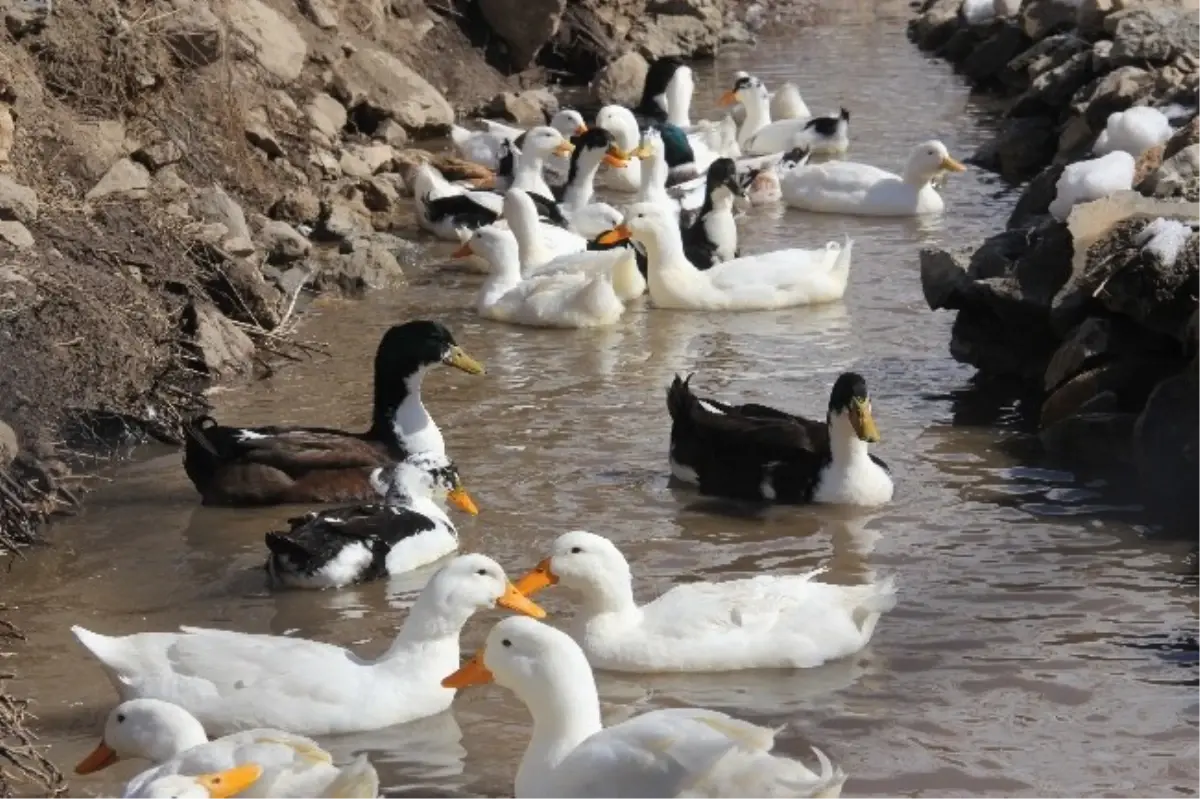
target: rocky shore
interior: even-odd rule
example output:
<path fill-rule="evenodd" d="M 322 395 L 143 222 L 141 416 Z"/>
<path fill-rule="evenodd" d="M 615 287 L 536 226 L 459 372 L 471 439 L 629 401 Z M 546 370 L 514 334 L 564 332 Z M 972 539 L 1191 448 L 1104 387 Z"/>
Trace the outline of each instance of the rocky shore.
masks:
<path fill-rule="evenodd" d="M 1048 452 L 1077 466 L 1107 472 L 1132 467 L 1138 476 L 1144 502 L 1171 529 L 1193 538 L 1197 527 L 1197 320 L 1198 200 L 1200 196 L 1200 126 L 1196 114 L 1200 33 L 1196 4 L 1125 0 L 925 0 L 909 25 L 910 36 L 918 46 L 952 62 L 975 87 L 1003 99 L 1004 110 L 998 134 L 969 160 L 1023 187 L 1005 230 L 966 251 L 925 250 L 921 254 L 921 280 L 929 307 L 957 312 L 949 350 L 956 359 L 976 367 L 982 380 L 1015 384 L 1038 408 L 1039 435 Z M 1156 144 L 1129 156 L 1129 174 L 1094 164 L 1098 139 L 1115 135 L 1114 114 L 1142 106 L 1160 109 L 1171 120 Z M 1094 176 L 1080 183 L 1077 169 Z"/>

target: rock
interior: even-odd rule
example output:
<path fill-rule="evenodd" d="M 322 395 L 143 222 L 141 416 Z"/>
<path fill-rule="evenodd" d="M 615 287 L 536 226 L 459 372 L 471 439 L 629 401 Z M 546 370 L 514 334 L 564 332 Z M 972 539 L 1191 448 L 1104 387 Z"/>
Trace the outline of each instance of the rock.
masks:
<path fill-rule="evenodd" d="M 1196 409 L 1200 401 L 1196 378 L 1196 366 L 1194 362 L 1177 374 L 1162 380 L 1153 390 L 1135 424 L 1132 436 L 1134 458 L 1146 506 L 1185 536 L 1193 537 L 1198 525 L 1196 495 L 1196 487 L 1200 479 L 1197 454 L 1197 443 L 1200 433 Z"/>
<path fill-rule="evenodd" d="M 373 135 L 374 139 L 381 141 L 396 149 L 404 148 L 408 143 L 408 136 L 402 125 L 394 120 L 389 119 L 383 121 L 376 129 Z"/>
<path fill-rule="evenodd" d="M 369 211 L 360 203 L 346 197 L 336 196 L 322 203 L 321 229 L 324 234 L 335 239 L 348 239 L 356 235 L 371 231 L 373 227 L 371 223 Z"/>
<path fill-rule="evenodd" d="M 1013 118 L 1005 125 L 993 140 L 981 147 L 972 160 L 984 168 L 999 172 L 1007 181 L 1020 182 L 1035 174 L 1052 160 L 1057 148 L 1057 136 L 1053 119 L 1038 117 Z"/>
<path fill-rule="evenodd" d="M 1110 404 L 1108 409 L 1134 414 L 1141 409 L 1154 385 L 1165 376 L 1178 369 L 1178 360 L 1173 358 L 1159 358 L 1136 355 L 1104 364 L 1076 375 L 1058 387 L 1043 403 L 1039 419 L 1043 428 L 1049 427 L 1081 410 L 1098 395 L 1111 392 L 1117 402 Z"/>
<path fill-rule="evenodd" d="M 444 133 L 455 118 L 453 108 L 437 90 L 400 60 L 385 52 L 362 48 L 339 65 L 334 75 L 331 93 L 350 109 L 353 120 L 360 130 L 369 135 L 385 119 L 393 119 L 411 133 Z"/>
<path fill-rule="evenodd" d="M 971 282 L 964 267 L 951 253 L 935 248 L 923 248 L 919 253 L 921 286 L 927 303 L 931 310 L 957 310 L 961 308 L 961 293 L 968 290 Z"/>
<path fill-rule="evenodd" d="M 126 128 L 121 120 L 96 120 L 86 122 L 66 121 L 66 136 L 67 150 L 72 156 L 68 164 L 69 170 L 88 182 L 99 181 L 116 162 L 128 154 Z"/>
<path fill-rule="evenodd" d="M 326 0 L 300 0 L 299 4 L 302 11 L 317 27 L 328 30 L 337 28 L 339 23 L 337 13 Z"/>
<path fill-rule="evenodd" d="M 531 89 L 520 92 L 504 92 L 497 95 L 485 104 L 477 116 L 505 119 L 526 127 L 544 125 L 559 109 L 558 99 L 547 89 Z"/>
<path fill-rule="evenodd" d="M 374 174 L 391 169 L 396 156 L 395 150 L 387 144 L 378 143 L 367 145 L 353 144 L 347 145 L 346 150 L 351 153 L 367 167 L 368 174 L 360 177 L 368 177 Z"/>
<path fill-rule="evenodd" d="M 1200 201 L 1200 144 L 1191 144 L 1170 157 L 1138 184 L 1137 188 L 1140 193 L 1162 199 L 1181 198 L 1191 202 Z"/>
<path fill-rule="evenodd" d="M 909 35 L 921 49 L 929 51 L 942 47 L 959 28 L 959 11 L 962 0 L 935 0 L 935 2 L 929 3 L 918 17 L 909 24 Z"/>
<path fill-rule="evenodd" d="M 15 141 L 15 124 L 9 107 L 5 104 L 0 104 L 0 172 L 9 169 L 11 151 Z"/>
<path fill-rule="evenodd" d="M 185 323 L 189 327 L 198 362 L 209 375 L 222 379 L 246 372 L 249 368 L 256 348 L 250 337 L 209 303 L 194 302 L 188 307 L 185 317 Z"/>
<path fill-rule="evenodd" d="M 179 4 L 173 13 L 165 16 L 162 21 L 164 37 L 174 58 L 185 66 L 197 68 L 216 63 L 224 55 L 224 40 L 222 23 L 204 1 L 197 0 Z"/>
<path fill-rule="evenodd" d="M 1107 412 L 1102 409 L 1111 395 L 1101 394 L 1096 397 L 1096 401 L 1088 404 L 1088 409 L 1059 421 L 1039 432 L 1039 439 L 1048 453 L 1066 462 L 1088 466 L 1109 465 L 1131 462 L 1131 445 L 1134 427 L 1137 416 L 1133 413 Z"/>
<path fill-rule="evenodd" d="M 1085 115 L 1072 113 L 1062 128 L 1059 138 L 1056 158 L 1060 163 L 1071 162 L 1081 159 L 1091 152 L 1091 148 L 1096 135 L 1089 126 Z"/>
<path fill-rule="evenodd" d="M 268 254 L 269 261 L 274 264 L 286 263 L 300 259 L 308 255 L 312 247 L 311 242 L 299 233 L 290 225 L 285 222 L 277 220 L 272 220 L 264 224 L 259 234 L 258 240 L 263 248 Z"/>
<path fill-rule="evenodd" d="M 1004 19 L 1018 16 L 1020 11 L 1021 0 L 994 0 L 993 7 L 994 16 L 999 19 Z"/>
<path fill-rule="evenodd" d="M 216 253 L 212 259 L 220 265 L 206 287 L 222 313 L 235 320 L 272 330 L 280 322 L 280 306 L 281 296 L 277 288 L 265 280 L 260 270 L 244 258 L 226 258 Z"/>
<path fill-rule="evenodd" d="M 0 221 L 0 241 L 4 242 L 17 249 L 29 249 L 34 245 L 35 241 L 33 236 L 30 232 L 20 221 Z"/>
<path fill-rule="evenodd" d="M 1178 350 L 1171 339 L 1146 330 L 1130 320 L 1120 317 L 1089 317 L 1069 332 L 1048 364 L 1043 381 L 1044 390 L 1051 392 L 1079 373 L 1099 365 L 1099 361 L 1123 358 L 1143 358 L 1149 356 L 1167 357 Z"/>
<path fill-rule="evenodd" d="M 305 114 L 312 125 L 331 143 L 337 140 L 347 123 L 348 116 L 345 106 L 335 98 L 325 93 L 317 93 L 305 108 Z"/>
<path fill-rule="evenodd" d="M 329 259 L 314 280 L 314 287 L 321 291 L 335 291 L 348 296 L 358 296 L 369 290 L 391 288 L 403 282 L 404 278 L 403 270 L 395 256 L 386 245 L 367 239 L 357 239 L 350 242 L 351 251 Z"/>
<path fill-rule="evenodd" d="M 124 158 L 114 164 L 104 176 L 85 196 L 85 200 L 89 202 L 112 196 L 121 196 L 129 198 L 143 198 L 150 184 L 150 174 L 146 167 L 130 158 Z"/>
<path fill-rule="evenodd" d="M 1049 214 L 1049 207 L 1057 195 L 1057 182 L 1064 169 L 1065 164 L 1056 164 L 1048 167 L 1031 180 L 1021 195 L 1006 225 L 1007 230 L 1023 229 L 1043 221 Z"/>
<path fill-rule="evenodd" d="M 510 61 L 515 71 L 521 71 L 532 65 L 541 49 L 558 31 L 566 5 L 566 0 L 479 0 L 479 7 L 484 19 L 501 40 L 507 45 Z"/>
<path fill-rule="evenodd" d="M 393 209 L 399 201 L 399 193 L 396 187 L 389 181 L 381 177 L 374 177 L 360 184 L 360 190 L 363 196 L 363 203 L 369 211 L 377 213 L 384 213 Z"/>
<path fill-rule="evenodd" d="M 1128 109 L 1149 93 L 1154 83 L 1154 74 L 1138 67 L 1127 66 L 1121 67 L 1098 79 L 1088 87 L 1083 88 L 1073 102 L 1085 106 L 1086 119 L 1090 129 L 1097 131 L 1103 130 L 1111 114 Z"/>
<path fill-rule="evenodd" d="M 1019 97 L 1009 111 L 1009 115 L 1015 117 L 1057 113 L 1061 108 L 1067 105 L 1076 92 L 1094 78 L 1091 68 L 1092 56 L 1090 51 L 1078 52 L 1060 65 L 1038 76 L 1032 83 L 1027 91 Z"/>
<path fill-rule="evenodd" d="M 14 430 L 5 421 L 0 420 L 0 469 L 7 468 L 20 452 L 19 440 Z"/>
<path fill-rule="evenodd" d="M 307 55 L 307 44 L 302 34 L 291 21 L 260 0 L 240 0 L 227 6 L 227 17 L 234 32 L 244 40 L 248 53 L 265 70 L 283 81 L 291 82 L 299 78 Z"/>
<path fill-rule="evenodd" d="M 995 32 L 971 50 L 962 64 L 962 70 L 967 77 L 976 82 L 985 82 L 998 77 L 1012 59 L 1028 47 L 1029 41 L 1018 26 L 1006 23 L 1000 25 Z"/>
<path fill-rule="evenodd" d="M 227 253 L 236 257 L 247 258 L 255 254 L 257 249 L 253 241 L 246 237 L 238 236 L 228 236 L 220 242 L 221 248 Z"/>
<path fill-rule="evenodd" d="M 247 141 L 272 159 L 284 157 L 285 153 L 277 135 L 270 125 L 268 113 L 265 108 L 259 107 L 252 110 L 246 114 L 244 131 Z"/>
<path fill-rule="evenodd" d="M 1076 22 L 1078 0 L 1025 0 L 1022 4 L 1019 16 L 1021 26 L 1026 36 L 1035 41 L 1060 32 L 1072 29 Z"/>
<path fill-rule="evenodd" d="M 321 206 L 319 198 L 312 190 L 302 187 L 296 187 L 289 190 L 272 205 L 270 212 L 272 218 L 298 224 L 314 225 L 321 215 Z"/>
<path fill-rule="evenodd" d="M 957 64 L 964 62 L 980 45 L 979 31 L 974 28 L 964 26 L 955 31 L 945 44 L 936 50 L 936 55 L 952 63 Z"/>
<path fill-rule="evenodd" d="M 217 184 L 213 187 L 200 191 L 192 201 L 193 213 L 206 220 L 223 224 L 230 235 L 250 239 L 251 235 L 242 207 Z"/>
<path fill-rule="evenodd" d="M 373 172 L 366 162 L 350 151 L 344 151 L 339 158 L 339 167 L 342 174 L 352 178 L 366 178 L 371 176 Z"/>
<path fill-rule="evenodd" d="M 284 295 L 290 298 L 296 295 L 313 278 L 313 270 L 306 265 L 302 264 L 288 269 L 280 274 L 276 281 L 277 286 Z"/>
<path fill-rule="evenodd" d="M 715 20 L 686 16 L 675 16 L 644 17 L 638 18 L 630 35 L 630 41 L 643 56 L 651 60 L 666 57 L 712 57 L 720 40 L 720 19 Z"/>
<path fill-rule="evenodd" d="M 627 52 L 603 67 L 596 75 L 590 85 L 591 96 L 598 105 L 618 104 L 633 107 L 639 103 L 649 66 L 647 60 L 637 52 Z"/>
<path fill-rule="evenodd" d="M 5 175 L 0 174 L 0 220 L 13 220 L 28 224 L 35 222 L 38 216 L 39 206 L 38 196 L 34 190 L 16 182 Z"/>
<path fill-rule="evenodd" d="M 1079 34 L 1090 40 L 1096 40 L 1105 34 L 1104 24 L 1105 18 L 1115 10 L 1119 0 L 1081 0 L 1076 11 L 1076 27 Z"/>
<path fill-rule="evenodd" d="M 1105 21 L 1105 30 L 1112 32 L 1113 46 L 1111 56 L 1114 62 L 1122 64 L 1167 64 L 1180 55 L 1193 55 L 1200 50 L 1200 22 L 1194 9 L 1170 8 L 1152 5 L 1147 5 L 1111 14 Z"/>
<path fill-rule="evenodd" d="M 167 166 L 177 163 L 183 159 L 186 154 L 182 145 L 173 139 L 161 139 L 142 147 L 132 153 L 131 158 L 146 167 L 150 172 L 155 173 Z"/>

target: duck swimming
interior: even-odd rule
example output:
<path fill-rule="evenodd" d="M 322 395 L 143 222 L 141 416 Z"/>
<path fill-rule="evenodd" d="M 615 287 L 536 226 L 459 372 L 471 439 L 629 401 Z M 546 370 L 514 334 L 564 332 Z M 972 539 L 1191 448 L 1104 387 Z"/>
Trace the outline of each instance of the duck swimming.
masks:
<path fill-rule="evenodd" d="M 210 796 L 215 788 L 222 796 L 284 797 L 331 796 L 375 798 L 378 788 L 378 775 L 364 755 L 346 767 L 335 766 L 329 753 L 309 738 L 276 729 L 254 729 L 210 740 L 199 720 L 178 705 L 156 699 L 142 698 L 122 702 L 108 714 L 100 744 L 75 767 L 78 774 L 91 774 L 124 759 L 143 759 L 155 764 L 128 781 L 125 796 L 156 795 L 150 785 L 173 778 L 184 778 L 203 784 Z M 215 772 L 222 775 L 220 781 L 209 776 Z"/>
<path fill-rule="evenodd" d="M 570 636 L 546 624 L 507 618 L 490 630 L 484 648 L 471 661 L 444 679 L 445 686 L 460 688 L 493 681 L 513 692 L 533 716 L 533 731 L 518 768 L 513 789 L 515 797 L 791 797 L 837 797 L 847 776 L 814 748 L 822 769 L 818 775 L 797 761 L 771 753 L 777 731 L 745 722 L 720 712 L 696 708 L 675 708 L 652 711 L 605 728 L 602 723 L 595 677 L 582 650 Z"/>
<path fill-rule="evenodd" d="M 669 461 L 673 477 L 697 486 L 702 494 L 752 501 L 768 501 L 789 504 L 823 503 L 874 506 L 891 502 L 894 488 L 887 464 L 868 452 L 868 445 L 879 440 L 865 379 L 849 371 L 838 377 L 831 391 L 826 419 L 823 423 L 758 404 L 731 405 L 693 394 L 689 381 L 676 377 L 667 393 L 667 405 L 672 420 Z"/>
<path fill-rule="evenodd" d="M 754 578 L 715 582 L 691 582 L 676 586 L 655 599 L 640 605 L 634 599 L 631 571 L 626 558 L 608 538 L 584 531 L 571 531 L 558 537 L 551 547 L 551 555 L 515 584 L 528 597 L 551 585 L 563 585 L 581 596 L 582 602 L 567 630 L 582 648 L 593 668 L 627 672 L 706 672 L 764 668 L 810 668 L 857 653 L 869 643 L 880 616 L 895 606 L 895 591 L 891 580 L 852 587 L 814 581 L 823 569 L 799 575 L 760 575 Z"/>
<path fill-rule="evenodd" d="M 206 504 L 247 506 L 307 502 L 366 501 L 378 496 L 370 480 L 371 470 L 418 452 L 446 453 L 442 434 L 422 403 L 421 386 L 426 373 L 434 366 L 448 365 L 472 375 L 483 375 L 485 368 L 462 349 L 446 327 L 433 321 L 414 321 L 392 327 L 383 335 L 375 356 L 372 423 L 365 433 L 353 433 L 329 428 L 268 426 L 238 427 L 220 425 L 208 415 L 199 417 L 188 424 L 183 468 Z"/>
<path fill-rule="evenodd" d="M 211 736 L 271 726 L 295 735 L 320 736 L 370 731 L 440 713 L 450 706 L 454 692 L 441 687 L 440 680 L 460 664 L 459 634 L 474 612 L 495 605 L 543 618 L 546 613 L 514 588 L 497 562 L 479 554 L 457 556 L 434 575 L 415 601 L 389 650 L 371 660 L 339 646 L 294 637 L 255 634 L 182 626 L 179 632 L 146 632 L 123 636 L 105 636 L 74 625 L 71 630 L 86 649 L 99 660 L 122 701 L 148 697 L 174 703 L 195 716 Z"/>
<path fill-rule="evenodd" d="M 264 537 L 270 553 L 265 566 L 276 584 L 301 588 L 333 588 L 412 571 L 454 552 L 458 546 L 458 532 L 446 513 L 443 502 L 447 499 L 472 516 L 479 510 L 462 485 L 456 468 L 443 453 L 418 453 L 394 465 L 373 470 L 371 479 L 382 500 L 378 503 L 317 511 L 289 520 L 290 529 L 287 533 L 270 532 Z"/>
<path fill-rule="evenodd" d="M 693 214 L 681 215 L 682 241 L 685 255 L 688 261 L 698 269 L 705 270 L 719 263 L 739 257 L 738 234 L 734 216 L 734 201 L 736 197 L 745 197 L 745 192 L 738 178 L 735 162 L 728 158 L 719 158 L 708 169 L 703 205 Z"/>

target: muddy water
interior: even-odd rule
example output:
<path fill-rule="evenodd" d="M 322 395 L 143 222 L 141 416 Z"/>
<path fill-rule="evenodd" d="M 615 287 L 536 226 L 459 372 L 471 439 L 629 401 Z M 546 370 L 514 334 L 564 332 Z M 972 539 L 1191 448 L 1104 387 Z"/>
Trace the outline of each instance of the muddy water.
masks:
<path fill-rule="evenodd" d="M 926 242 L 964 242 L 1001 227 L 1014 197 L 974 170 L 952 179 L 945 191 L 949 213 L 937 222 L 875 222 L 760 208 L 742 226 L 747 251 L 820 243 L 848 232 L 857 242 L 846 302 L 816 309 L 725 316 L 634 310 L 620 328 L 601 332 L 542 332 L 481 323 L 469 309 L 478 278 L 437 267 L 415 272 L 405 293 L 316 309 L 305 333 L 328 343 L 335 357 L 289 368 L 266 382 L 215 396 L 218 417 L 245 422 L 364 424 L 372 350 L 386 326 L 417 315 L 442 319 L 490 370 L 486 379 L 441 370 L 426 381 L 427 399 L 483 513 L 460 524 L 464 549 L 490 552 L 515 573 L 541 557 L 543 544 L 565 529 L 586 528 L 615 538 L 633 562 L 639 596 L 652 596 L 681 578 L 719 578 L 829 566 L 831 580 L 853 582 L 873 573 L 898 575 L 902 600 L 861 656 L 811 671 L 651 678 L 600 676 L 609 718 L 660 705 L 703 704 L 771 725 L 790 723 L 781 746 L 796 755 L 817 743 L 851 774 L 846 795 L 1194 795 L 1197 788 L 1195 661 L 1167 646 L 1175 633 L 1195 630 L 1197 607 L 1184 550 L 1142 540 L 1139 514 L 1111 485 L 1046 468 L 1022 456 L 1014 407 L 966 392 L 970 371 L 947 357 L 950 317 L 927 312 L 920 293 L 915 250 Z M 69 767 L 91 748 L 114 695 L 102 674 L 66 632 L 72 622 L 113 634 L 197 624 L 334 641 L 374 654 L 384 649 L 426 574 L 334 593 L 268 593 L 261 570 L 262 534 L 295 510 L 232 511 L 199 507 L 175 452 L 154 450 L 113 472 L 82 515 L 53 531 L 58 545 L 6 575 L 4 595 L 31 639 L 13 663 L 22 675 L 16 687 L 34 696 L 51 756 Z M 819 415 L 836 373 L 851 367 L 868 377 L 884 441 L 877 449 L 898 475 L 896 501 L 882 510 L 774 509 L 760 514 L 707 502 L 667 484 L 664 388 L 674 372 L 696 371 L 698 388 L 727 398 L 748 397 Z M 987 116 L 943 65 L 922 58 L 905 40 L 900 20 L 867 20 L 822 26 L 726 56 L 697 75 L 698 102 L 704 111 L 743 67 L 771 82 L 795 78 L 814 108 L 851 107 L 855 158 L 900 166 L 910 145 L 935 134 L 961 157 L 985 136 Z M 405 727 L 327 742 L 337 754 L 370 751 L 389 795 L 506 795 L 527 736 L 527 717 L 508 695 L 494 688 L 468 690 L 450 713 Z M 72 783 L 75 794 L 112 794 L 139 766 L 124 764 Z M 474 648 L 495 616 L 489 613 L 469 625 L 464 644 Z M 567 610 L 566 598 L 550 592 L 545 601 L 551 612 Z"/>

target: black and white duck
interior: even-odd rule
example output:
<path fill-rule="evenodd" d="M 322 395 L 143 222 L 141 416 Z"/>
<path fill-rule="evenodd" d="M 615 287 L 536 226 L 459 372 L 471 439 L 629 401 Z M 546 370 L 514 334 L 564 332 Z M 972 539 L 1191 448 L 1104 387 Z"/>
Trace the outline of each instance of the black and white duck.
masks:
<path fill-rule="evenodd" d="M 472 516 L 479 511 L 463 486 L 456 468 L 444 454 L 430 452 L 412 455 L 397 464 L 372 470 L 370 478 L 381 502 L 316 511 L 289 520 L 289 532 L 268 532 L 265 537 L 269 552 L 266 568 L 276 584 L 300 588 L 333 588 L 413 571 L 447 556 L 458 548 L 458 534 L 444 507 L 446 499 Z"/>
<path fill-rule="evenodd" d="M 268 426 L 254 427 L 221 426 L 210 416 L 197 417 L 188 425 L 183 468 L 206 504 L 246 506 L 309 502 L 369 501 L 378 497 L 369 477 L 374 469 L 422 452 L 446 454 L 443 435 L 423 404 L 421 390 L 424 377 L 435 366 L 448 365 L 472 375 L 484 374 L 484 367 L 461 348 L 445 325 L 431 321 L 412 321 L 389 328 L 380 341 L 374 360 L 374 397 L 371 426 L 361 434 L 329 428 Z"/>
<path fill-rule="evenodd" d="M 724 106 L 740 102 L 745 109 L 745 118 L 738 131 L 738 143 L 745 155 L 762 155 L 787 151 L 797 146 L 803 146 L 815 153 L 830 154 L 844 153 L 849 145 L 848 133 L 849 113 L 844 107 L 839 114 L 794 117 L 772 121 L 770 95 L 761 80 L 754 76 L 741 73 L 731 89 L 723 94 L 720 101 Z M 797 91 L 796 100 L 802 104 Z"/>
<path fill-rule="evenodd" d="M 894 487 L 887 464 L 868 452 L 868 445 L 879 440 L 865 379 L 847 371 L 836 380 L 830 395 L 825 423 L 757 404 L 731 405 L 693 394 L 689 382 L 676 376 L 666 395 L 672 422 L 669 461 L 673 477 L 698 486 L 702 494 L 745 500 L 796 504 L 819 503 L 877 506 L 891 501 Z"/>
<path fill-rule="evenodd" d="M 734 217 L 734 198 L 745 196 L 734 161 L 729 158 L 719 158 L 708 168 L 703 202 L 700 208 L 693 212 L 682 212 L 680 220 L 685 257 L 698 269 L 705 270 L 717 264 L 740 256 L 737 227 Z"/>

